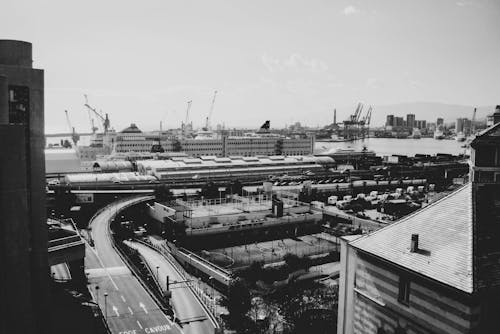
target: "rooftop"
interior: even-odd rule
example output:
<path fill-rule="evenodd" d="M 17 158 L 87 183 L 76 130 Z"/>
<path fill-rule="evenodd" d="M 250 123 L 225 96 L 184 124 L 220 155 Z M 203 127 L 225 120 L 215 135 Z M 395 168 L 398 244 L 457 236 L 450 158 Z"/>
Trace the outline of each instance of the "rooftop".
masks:
<path fill-rule="evenodd" d="M 471 184 L 467 184 L 456 191 L 436 202 L 384 228 L 353 241 L 349 243 L 356 248 L 443 283 L 469 293 L 473 293 L 473 245 L 472 188 Z M 410 252 L 411 234 L 419 234 L 419 252 Z"/>

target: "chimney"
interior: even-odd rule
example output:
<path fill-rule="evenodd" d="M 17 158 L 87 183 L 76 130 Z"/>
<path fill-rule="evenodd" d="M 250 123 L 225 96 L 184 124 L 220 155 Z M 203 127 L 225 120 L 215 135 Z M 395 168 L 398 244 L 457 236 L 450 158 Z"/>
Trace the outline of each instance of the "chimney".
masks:
<path fill-rule="evenodd" d="M 500 105 L 497 105 L 495 109 L 495 112 L 493 114 L 493 124 L 495 124 L 500 123 Z"/>
<path fill-rule="evenodd" d="M 411 244 L 410 251 L 412 252 L 416 252 L 418 251 L 418 247 L 419 235 L 417 234 L 412 234 L 411 239 Z"/>

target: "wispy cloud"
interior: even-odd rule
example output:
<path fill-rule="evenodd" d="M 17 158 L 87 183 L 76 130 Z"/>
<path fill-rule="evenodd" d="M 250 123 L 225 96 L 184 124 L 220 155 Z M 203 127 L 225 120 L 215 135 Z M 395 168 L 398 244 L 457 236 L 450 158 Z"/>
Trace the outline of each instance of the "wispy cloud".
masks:
<path fill-rule="evenodd" d="M 461 0 L 456 2 L 456 5 L 460 7 L 467 7 L 469 6 L 482 7 L 480 3 L 476 1 L 472 0 Z"/>
<path fill-rule="evenodd" d="M 322 60 L 314 58 L 309 58 L 297 53 L 295 53 L 283 59 L 267 55 L 263 55 L 261 58 L 263 65 L 271 72 L 282 72 L 286 71 L 305 72 L 310 72 L 315 73 L 326 72 L 328 69 L 328 65 Z"/>
<path fill-rule="evenodd" d="M 365 83 L 367 87 L 372 89 L 379 88 L 381 86 L 382 82 L 381 80 L 377 78 L 371 77 L 372 78 L 368 78 Z"/>
<path fill-rule="evenodd" d="M 345 7 L 342 12 L 343 14 L 347 16 L 351 15 L 355 15 L 355 14 L 359 13 L 359 9 L 358 9 L 354 6 L 350 5 L 350 6 Z"/>

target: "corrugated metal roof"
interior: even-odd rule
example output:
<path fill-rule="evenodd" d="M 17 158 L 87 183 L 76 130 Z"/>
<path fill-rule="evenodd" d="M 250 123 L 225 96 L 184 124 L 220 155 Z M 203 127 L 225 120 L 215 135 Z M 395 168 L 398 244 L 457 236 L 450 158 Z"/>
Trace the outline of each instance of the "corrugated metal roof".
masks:
<path fill-rule="evenodd" d="M 350 243 L 354 247 L 433 279 L 469 293 L 473 292 L 473 242 L 472 187 L 470 183 L 451 194 L 387 227 L 367 235 Z M 411 234 L 419 234 L 419 252 L 410 252 Z"/>

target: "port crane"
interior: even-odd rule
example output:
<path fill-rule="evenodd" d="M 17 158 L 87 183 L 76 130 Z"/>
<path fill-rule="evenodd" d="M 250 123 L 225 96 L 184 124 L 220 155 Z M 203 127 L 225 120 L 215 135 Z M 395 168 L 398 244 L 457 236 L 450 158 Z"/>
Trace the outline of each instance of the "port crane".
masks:
<path fill-rule="evenodd" d="M 70 120 L 68 111 L 66 109 L 65 111 L 66 121 L 69 128 L 71 132 L 71 138 L 75 149 L 77 148 L 77 144 L 80 138 L 80 135 L 76 132 L 75 127 L 73 127 Z"/>
<path fill-rule="evenodd" d="M 354 114 L 350 115 L 348 119 L 343 122 L 344 126 L 344 137 L 348 140 L 353 140 L 358 138 L 361 132 L 363 132 L 364 122 L 363 120 L 360 120 L 361 115 L 364 107 L 362 103 L 358 103 L 356 108 Z"/>
<path fill-rule="evenodd" d="M 109 117 L 107 113 L 103 116 L 102 112 L 103 111 L 99 112 L 88 104 L 88 96 L 84 93 L 85 102 L 84 106 L 89 110 L 89 114 L 91 110 L 101 121 L 103 126 L 104 132 L 105 133 L 107 133 L 110 127 L 110 122 Z M 96 130 L 96 128 L 93 123 L 93 119 L 92 121 L 92 130 L 94 134 Z"/>
<path fill-rule="evenodd" d="M 189 113 L 191 108 L 192 102 L 192 100 L 188 100 L 190 101 L 187 101 L 187 107 L 185 115 L 185 122 L 183 124 L 183 133 L 185 137 L 187 134 L 187 129 L 189 118 Z"/>
<path fill-rule="evenodd" d="M 216 98 L 218 92 L 217 91 L 214 91 L 213 99 L 212 100 L 210 109 L 207 117 L 206 118 L 205 126 L 203 130 L 208 131 L 211 129 L 210 123 L 213 112 Z"/>
<path fill-rule="evenodd" d="M 369 128 L 371 120 L 372 112 L 372 106 L 370 106 L 367 111 L 364 117 L 360 122 L 360 124 L 362 127 L 362 135 L 364 139 L 367 136 L 369 136 Z"/>

